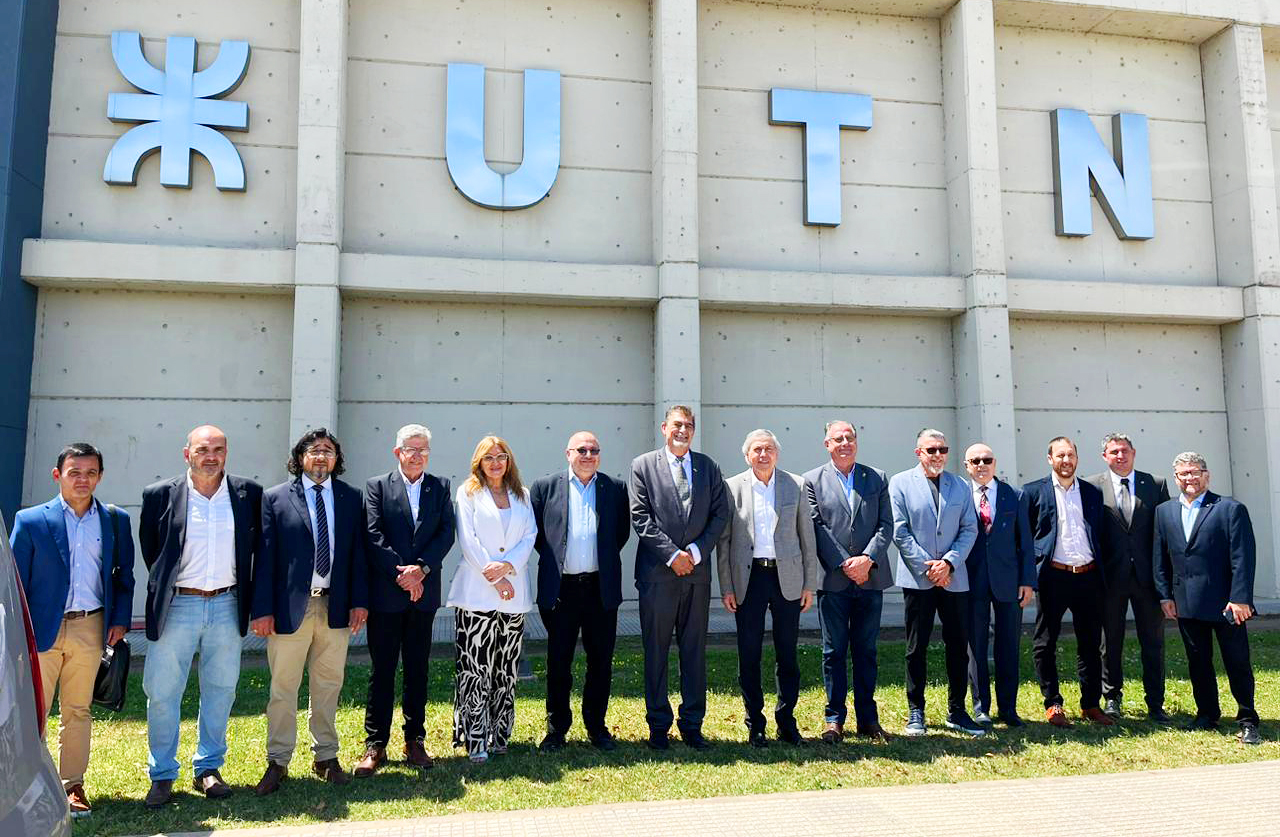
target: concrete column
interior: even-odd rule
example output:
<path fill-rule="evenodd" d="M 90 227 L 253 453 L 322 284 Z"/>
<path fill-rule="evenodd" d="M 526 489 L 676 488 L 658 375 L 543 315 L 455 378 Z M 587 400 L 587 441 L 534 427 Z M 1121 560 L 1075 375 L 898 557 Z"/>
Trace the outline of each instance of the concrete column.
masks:
<path fill-rule="evenodd" d="M 1277 223 L 1277 196 L 1261 31 L 1257 26 L 1235 24 L 1201 45 L 1211 182 L 1219 283 L 1244 287 L 1245 320 L 1221 328 L 1230 453 L 1231 493 L 1249 506 L 1259 547 L 1255 594 L 1269 598 L 1280 594 L 1280 528 L 1273 524 L 1280 512 L 1280 476 L 1275 467 L 1280 460 L 1280 286 L 1280 227 Z"/>
<path fill-rule="evenodd" d="M 953 443 L 961 447 L 982 439 L 997 452 L 999 476 L 1015 483 L 1018 479 L 1015 436 L 1008 299 L 1002 219 L 995 69 L 995 39 L 992 0 L 959 0 L 942 19 L 943 86 L 946 166 L 952 274 L 966 277 L 968 310 L 953 321 L 953 337 L 957 408 L 957 437 Z"/>
<path fill-rule="evenodd" d="M 701 411 L 699 320 L 697 134 L 697 0 L 655 0 L 652 4 L 653 26 L 653 133 L 652 166 L 654 259 L 659 271 L 659 299 L 655 315 L 655 411 L 659 418 L 669 403 L 683 403 Z"/>
<path fill-rule="evenodd" d="M 339 289 L 339 255 L 341 251 L 345 160 L 345 83 L 347 55 L 348 0 L 303 0 L 301 5 L 299 74 L 294 335 L 290 421 L 291 438 L 295 438 L 308 428 L 317 426 L 336 427 L 340 354 L 341 299 Z"/>

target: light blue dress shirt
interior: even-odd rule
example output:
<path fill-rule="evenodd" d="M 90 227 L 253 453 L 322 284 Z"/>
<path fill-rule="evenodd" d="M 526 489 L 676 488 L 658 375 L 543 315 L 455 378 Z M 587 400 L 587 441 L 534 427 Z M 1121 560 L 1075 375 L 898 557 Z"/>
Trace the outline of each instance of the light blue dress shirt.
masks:
<path fill-rule="evenodd" d="M 1204 499 L 1206 494 L 1202 493 L 1193 501 L 1188 503 L 1184 497 L 1180 497 L 1180 503 L 1184 538 L 1188 540 L 1193 529 Z"/>
<path fill-rule="evenodd" d="M 594 475 L 586 486 L 570 470 L 569 479 L 569 513 L 566 556 L 562 573 L 574 574 L 598 571 L 597 541 L 598 523 L 598 514 L 596 510 L 596 488 L 598 480 Z"/>
<path fill-rule="evenodd" d="M 82 517 L 78 517 L 60 494 L 59 499 L 62 506 L 70 557 L 70 583 L 64 608 L 66 612 L 97 610 L 103 606 L 101 520 L 97 510 L 97 501 L 91 502 L 89 508 Z"/>
<path fill-rule="evenodd" d="M 335 520 L 334 507 L 334 499 L 331 476 L 322 483 L 323 487 L 322 493 L 325 504 L 330 554 L 330 575 L 320 576 L 313 570 L 311 585 L 314 588 L 329 588 L 335 549 L 334 524 Z M 316 493 L 314 489 L 316 483 L 304 474 L 301 481 L 306 499 L 312 533 L 316 531 Z"/>
<path fill-rule="evenodd" d="M 835 472 L 844 487 L 848 507 L 852 510 L 855 491 L 854 478 L 854 474 L 856 469 L 856 465 L 851 467 L 847 476 L 841 473 L 837 467 Z"/>

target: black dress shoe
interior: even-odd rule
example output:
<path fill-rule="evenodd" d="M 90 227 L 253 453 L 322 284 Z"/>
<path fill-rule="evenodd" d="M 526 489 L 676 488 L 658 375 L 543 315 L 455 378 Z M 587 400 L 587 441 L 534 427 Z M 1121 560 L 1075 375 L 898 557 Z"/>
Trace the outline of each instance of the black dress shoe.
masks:
<path fill-rule="evenodd" d="M 1118 720 L 1123 714 L 1122 702 L 1120 698 L 1108 698 L 1105 702 L 1102 712 Z"/>
<path fill-rule="evenodd" d="M 764 730 L 752 730 L 749 735 L 749 742 L 752 747 L 762 749 L 768 747 L 768 741 L 766 736 Z M 701 749 L 692 744 L 689 746 L 695 746 L 695 749 Z"/>
<path fill-rule="evenodd" d="M 1238 739 L 1242 745 L 1258 745 L 1262 742 L 1258 725 L 1254 723 L 1246 721 L 1240 723 L 1240 731 Z"/>
<path fill-rule="evenodd" d="M 1172 723 L 1172 717 L 1161 707 L 1149 707 L 1147 715 L 1150 721 L 1163 725 Z"/>
<path fill-rule="evenodd" d="M 664 751 L 670 749 L 670 741 L 667 732 L 660 732 L 651 730 L 647 740 L 647 745 L 650 749 Z"/>
<path fill-rule="evenodd" d="M 1205 717 L 1197 716 L 1183 728 L 1186 731 L 1212 731 L 1217 729 L 1219 721 Z"/>
<path fill-rule="evenodd" d="M 161 808 L 170 801 L 172 790 L 173 780 L 153 780 L 150 788 L 145 798 L 144 802 L 146 809 L 156 810 Z"/>
<path fill-rule="evenodd" d="M 777 737 L 779 741 L 795 746 L 804 744 L 805 740 L 797 728 L 792 727 L 777 730 Z"/>
<path fill-rule="evenodd" d="M 566 742 L 564 736 L 557 733 L 548 733 L 541 741 L 538 748 L 542 752 L 547 753 L 559 751 L 565 746 Z"/>
<path fill-rule="evenodd" d="M 697 751 L 705 751 L 710 749 L 711 745 L 700 731 L 690 730 L 691 731 L 681 732 L 681 739 L 685 745 Z"/>
<path fill-rule="evenodd" d="M 1011 728 L 1023 727 L 1027 724 L 1021 717 L 1016 714 L 1001 714 L 997 716 L 997 720 L 1002 723 Z"/>
<path fill-rule="evenodd" d="M 196 774 L 193 780 L 193 786 L 195 790 L 204 794 L 208 799 L 222 799 L 231 795 L 232 790 L 224 781 L 217 770 L 205 770 Z"/>
<path fill-rule="evenodd" d="M 605 730 L 600 732 L 591 734 L 589 738 L 591 745 L 599 750 L 609 752 L 616 750 L 618 746 L 616 739 L 609 731 Z"/>

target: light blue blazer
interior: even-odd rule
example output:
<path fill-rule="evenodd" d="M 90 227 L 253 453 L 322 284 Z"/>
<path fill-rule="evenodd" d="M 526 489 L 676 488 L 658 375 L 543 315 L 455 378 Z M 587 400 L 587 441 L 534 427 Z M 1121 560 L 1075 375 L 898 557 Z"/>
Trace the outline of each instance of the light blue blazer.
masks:
<path fill-rule="evenodd" d="M 949 472 L 943 472 L 939 483 L 940 505 L 935 507 L 931 486 L 920 465 L 912 469 L 896 474 L 889 481 L 889 492 L 894 524 L 894 542 L 899 552 L 895 573 L 895 584 L 905 589 L 929 589 L 935 585 L 926 577 L 926 560 L 947 560 L 954 568 L 953 580 L 946 589 L 951 592 L 967 592 L 969 588 L 966 560 L 977 538 L 977 525 L 971 494 L 967 483 Z"/>

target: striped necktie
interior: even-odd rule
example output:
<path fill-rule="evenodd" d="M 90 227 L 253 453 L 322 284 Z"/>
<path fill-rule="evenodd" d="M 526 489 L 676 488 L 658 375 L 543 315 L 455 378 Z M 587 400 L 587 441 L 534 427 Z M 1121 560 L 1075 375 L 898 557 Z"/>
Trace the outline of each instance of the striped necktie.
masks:
<path fill-rule="evenodd" d="M 316 522 L 315 541 L 316 545 L 314 567 L 316 574 L 322 577 L 326 577 L 330 574 L 331 564 L 327 513 L 324 501 L 323 484 L 316 484 L 312 486 L 315 493 L 315 516 Z"/>

